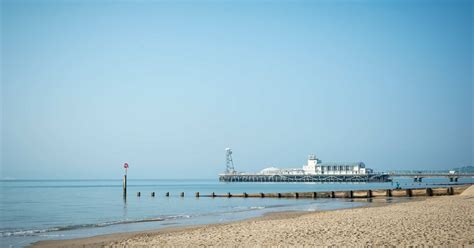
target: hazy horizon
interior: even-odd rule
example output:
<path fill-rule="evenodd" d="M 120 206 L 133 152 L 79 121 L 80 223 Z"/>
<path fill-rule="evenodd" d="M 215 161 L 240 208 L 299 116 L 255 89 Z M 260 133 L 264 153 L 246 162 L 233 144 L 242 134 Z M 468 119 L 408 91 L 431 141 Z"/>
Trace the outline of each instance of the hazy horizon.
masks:
<path fill-rule="evenodd" d="M 225 147 L 232 147 L 235 166 L 238 171 L 257 171 L 270 166 L 282 168 L 301 167 L 309 154 L 315 154 L 324 162 L 361 162 L 376 170 L 432 169 L 437 170 L 473 165 L 474 154 L 473 141 L 473 1 L 223 1 L 124 1 L 2 0 L 1 5 L 1 161 L 0 179 L 117 179 L 123 174 L 123 162 L 129 162 L 129 179 L 148 178 L 214 178 L 225 169 Z"/>

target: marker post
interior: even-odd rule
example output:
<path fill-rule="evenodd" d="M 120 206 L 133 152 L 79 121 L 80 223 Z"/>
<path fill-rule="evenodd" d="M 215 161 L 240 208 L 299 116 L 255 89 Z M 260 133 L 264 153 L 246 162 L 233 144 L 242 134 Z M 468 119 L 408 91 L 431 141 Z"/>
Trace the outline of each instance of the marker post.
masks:
<path fill-rule="evenodd" d="M 129 166 L 128 163 L 124 163 L 125 173 L 123 180 L 123 194 L 124 198 L 126 198 L 127 188 L 127 171 Z"/>

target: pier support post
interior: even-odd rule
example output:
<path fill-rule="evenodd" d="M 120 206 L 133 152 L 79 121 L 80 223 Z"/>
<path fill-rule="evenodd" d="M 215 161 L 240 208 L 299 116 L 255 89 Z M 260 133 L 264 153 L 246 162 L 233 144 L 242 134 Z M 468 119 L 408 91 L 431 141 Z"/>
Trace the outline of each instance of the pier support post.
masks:
<path fill-rule="evenodd" d="M 166 197 L 169 197 L 170 195 L 169 191 L 168 193 L 167 191 L 165 194 Z"/>
<path fill-rule="evenodd" d="M 281 193 L 279 193 L 277 194 L 278 198 L 281 198 L 282 197 Z"/>
<path fill-rule="evenodd" d="M 152 192 L 151 195 L 151 197 L 155 197 L 155 192 Z"/>
<path fill-rule="evenodd" d="M 295 192 L 294 195 L 295 198 L 299 198 L 299 193 L 297 192 Z"/>
<path fill-rule="evenodd" d="M 137 192 L 137 197 L 140 197 L 141 195 L 141 193 L 139 192 Z"/>
<path fill-rule="evenodd" d="M 313 192 L 313 196 L 311 197 L 316 198 L 317 198 L 317 192 Z"/>
<path fill-rule="evenodd" d="M 392 190 L 391 189 L 387 189 L 386 191 L 386 195 L 387 197 L 391 197 L 392 195 Z"/>
<path fill-rule="evenodd" d="M 333 191 L 332 190 L 330 194 L 331 198 L 335 198 L 335 192 Z"/>
<path fill-rule="evenodd" d="M 214 197 L 216 196 L 214 192 L 212 192 L 211 197 L 215 198 Z"/>
<path fill-rule="evenodd" d="M 372 196 L 372 190 L 367 190 L 367 198 L 371 198 Z"/>
<path fill-rule="evenodd" d="M 180 195 L 180 197 L 184 197 L 184 192 L 181 192 Z"/>
<path fill-rule="evenodd" d="M 348 193 L 347 191 L 347 197 L 349 198 L 353 198 L 353 191 L 349 191 Z"/>
<path fill-rule="evenodd" d="M 409 197 L 413 196 L 412 195 L 412 190 L 410 189 L 406 189 L 406 195 Z"/>
<path fill-rule="evenodd" d="M 199 192 L 195 192 L 195 197 L 199 198 L 200 197 L 200 193 Z"/>

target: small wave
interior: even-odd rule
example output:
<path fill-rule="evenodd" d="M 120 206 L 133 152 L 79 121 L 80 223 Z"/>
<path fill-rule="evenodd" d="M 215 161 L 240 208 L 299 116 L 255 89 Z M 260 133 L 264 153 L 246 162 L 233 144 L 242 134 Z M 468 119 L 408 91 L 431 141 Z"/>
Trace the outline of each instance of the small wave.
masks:
<path fill-rule="evenodd" d="M 123 220 L 106 222 L 94 224 L 85 224 L 73 225 L 57 227 L 41 229 L 22 230 L 18 230 L 0 231 L 0 237 L 21 236 L 45 236 L 44 233 L 54 232 L 59 231 L 66 231 L 79 229 L 99 227 L 105 227 L 114 225 L 127 224 L 139 223 L 152 222 L 156 222 L 160 221 L 169 220 L 184 219 L 191 218 L 191 215 L 171 215 L 173 216 L 168 216 L 156 218 L 149 218 L 134 220 Z"/>

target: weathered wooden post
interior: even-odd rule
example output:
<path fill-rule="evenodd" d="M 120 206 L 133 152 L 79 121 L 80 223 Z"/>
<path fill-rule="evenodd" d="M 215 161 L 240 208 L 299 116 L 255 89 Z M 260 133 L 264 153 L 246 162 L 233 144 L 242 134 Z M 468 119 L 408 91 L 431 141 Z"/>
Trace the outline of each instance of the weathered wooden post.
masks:
<path fill-rule="evenodd" d="M 170 195 L 169 191 L 168 193 L 167 191 L 165 194 L 166 197 L 169 197 Z"/>
<path fill-rule="evenodd" d="M 127 192 L 127 175 L 124 175 L 123 180 L 123 197 L 126 198 Z"/>
<path fill-rule="evenodd" d="M 155 192 L 152 192 L 151 195 L 151 197 L 155 197 Z"/>
<path fill-rule="evenodd" d="M 200 193 L 198 192 L 196 192 L 195 195 L 195 197 L 199 198 L 200 197 Z"/>
<path fill-rule="evenodd" d="M 448 190 L 448 195 L 453 195 L 454 193 L 453 187 L 449 187 Z"/>
<path fill-rule="evenodd" d="M 313 193 L 312 197 L 315 198 L 317 198 L 317 192 L 313 192 Z"/>
<path fill-rule="evenodd" d="M 123 197 L 126 198 L 127 192 L 127 170 L 129 166 L 127 162 L 125 162 L 123 166 L 125 170 L 125 174 L 123 180 Z"/>
<path fill-rule="evenodd" d="M 141 195 L 141 193 L 139 192 L 137 192 L 137 197 L 140 197 Z"/>
<path fill-rule="evenodd" d="M 349 191 L 347 194 L 348 199 L 349 198 L 353 198 L 353 191 Z"/>
<path fill-rule="evenodd" d="M 294 195 L 295 198 L 299 198 L 299 193 L 297 192 L 295 192 Z"/>
<path fill-rule="evenodd" d="M 184 192 L 181 192 L 180 195 L 180 197 L 184 197 Z"/>
<path fill-rule="evenodd" d="M 433 193 L 431 188 L 427 188 L 426 191 L 426 195 L 429 196 L 433 196 Z"/>

